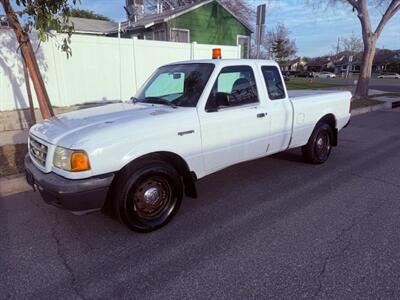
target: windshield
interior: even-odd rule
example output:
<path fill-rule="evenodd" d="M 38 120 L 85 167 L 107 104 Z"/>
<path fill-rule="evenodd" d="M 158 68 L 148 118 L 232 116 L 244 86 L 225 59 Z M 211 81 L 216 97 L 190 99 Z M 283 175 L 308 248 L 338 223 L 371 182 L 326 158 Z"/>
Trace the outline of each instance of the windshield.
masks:
<path fill-rule="evenodd" d="M 192 64 L 181 64 L 164 66 L 158 69 L 138 93 L 135 100 L 139 102 L 159 104 L 163 104 L 175 107 L 179 106 L 186 107 L 196 107 L 205 86 L 214 68 L 214 64 L 194 63 Z"/>

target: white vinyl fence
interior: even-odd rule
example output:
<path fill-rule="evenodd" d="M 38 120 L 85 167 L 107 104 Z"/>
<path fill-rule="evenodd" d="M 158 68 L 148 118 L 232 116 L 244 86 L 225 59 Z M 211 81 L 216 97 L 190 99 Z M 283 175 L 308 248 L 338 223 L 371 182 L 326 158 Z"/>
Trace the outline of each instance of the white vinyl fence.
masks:
<path fill-rule="evenodd" d="M 61 36 L 57 36 L 44 43 L 33 42 L 38 62 L 53 106 L 61 107 L 92 102 L 123 100 L 129 99 L 152 73 L 157 67 L 171 62 L 194 59 L 206 59 L 211 58 L 213 48 L 221 47 L 224 58 L 240 58 L 240 46 L 223 46 L 152 41 L 81 35 L 73 35 L 71 44 L 72 56 L 67 60 L 66 55 L 57 48 L 60 44 Z M 0 111 L 13 110 L 28 107 L 28 103 L 21 58 L 15 36 L 11 30 L 0 30 Z M 31 85 L 35 105 L 37 106 L 33 85 Z"/>

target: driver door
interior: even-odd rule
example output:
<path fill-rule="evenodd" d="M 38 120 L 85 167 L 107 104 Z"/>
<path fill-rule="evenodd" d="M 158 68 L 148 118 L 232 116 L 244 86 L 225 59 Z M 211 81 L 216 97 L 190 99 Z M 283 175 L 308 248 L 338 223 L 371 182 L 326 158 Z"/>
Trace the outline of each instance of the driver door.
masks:
<path fill-rule="evenodd" d="M 203 155 L 205 170 L 207 172 L 211 172 L 234 164 L 243 161 L 266 155 L 268 148 L 268 135 L 270 123 L 269 117 L 266 111 L 265 103 L 260 103 L 254 71 L 251 66 L 242 65 L 226 67 L 222 69 L 213 87 L 208 99 L 205 109 L 200 118 L 202 137 Z"/>

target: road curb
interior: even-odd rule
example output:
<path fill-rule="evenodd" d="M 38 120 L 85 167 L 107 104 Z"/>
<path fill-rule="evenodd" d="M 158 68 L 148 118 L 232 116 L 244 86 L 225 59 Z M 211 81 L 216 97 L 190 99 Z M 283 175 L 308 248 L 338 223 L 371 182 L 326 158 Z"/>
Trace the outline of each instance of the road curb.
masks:
<path fill-rule="evenodd" d="M 352 116 L 355 116 L 364 114 L 375 111 L 388 109 L 392 109 L 392 104 L 387 102 L 380 104 L 366 107 L 354 109 L 352 111 Z"/>
<path fill-rule="evenodd" d="M 15 194 L 25 192 L 32 190 L 32 189 L 27 183 L 25 179 L 25 176 L 21 174 L 17 174 L 19 175 L 8 176 L 0 178 L 0 198 L 6 197 Z"/>

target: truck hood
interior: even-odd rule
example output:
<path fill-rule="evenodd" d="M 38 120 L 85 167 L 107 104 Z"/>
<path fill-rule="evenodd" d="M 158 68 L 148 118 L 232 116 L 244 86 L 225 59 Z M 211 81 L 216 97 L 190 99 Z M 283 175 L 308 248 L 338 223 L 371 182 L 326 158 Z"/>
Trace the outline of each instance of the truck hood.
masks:
<path fill-rule="evenodd" d="M 163 106 L 148 104 L 116 103 L 118 104 L 113 104 L 65 113 L 39 123 L 31 128 L 30 133 L 39 138 L 53 145 L 59 145 L 60 140 L 67 136 L 76 135 L 78 137 L 80 132 L 91 130 L 100 130 L 110 126 L 116 126 L 127 121 L 131 122 L 137 120 L 147 117 L 172 113 L 175 109 Z"/>

